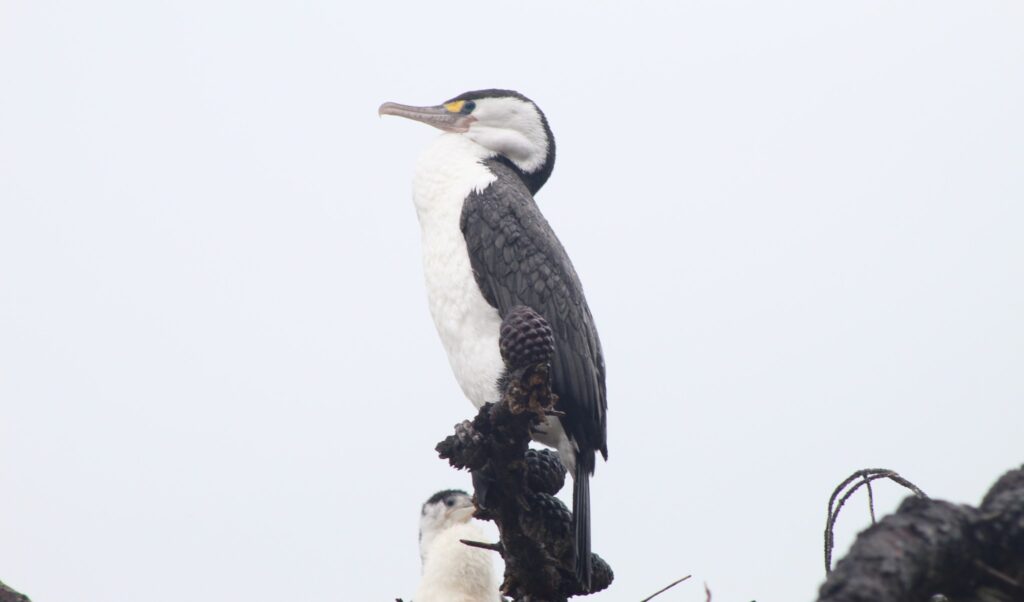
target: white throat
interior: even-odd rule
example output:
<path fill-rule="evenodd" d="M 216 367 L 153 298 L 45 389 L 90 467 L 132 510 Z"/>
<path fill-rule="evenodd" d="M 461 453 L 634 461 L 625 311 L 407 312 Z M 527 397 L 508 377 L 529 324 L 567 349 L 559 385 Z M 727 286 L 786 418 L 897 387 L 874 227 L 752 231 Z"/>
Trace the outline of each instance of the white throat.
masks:
<path fill-rule="evenodd" d="M 451 208 L 461 213 L 463 199 L 472 191 L 480 191 L 494 181 L 495 177 L 481 162 L 498 154 L 461 134 L 443 133 L 418 158 L 414 180 L 414 200 L 421 223 L 439 213 L 445 213 Z"/>

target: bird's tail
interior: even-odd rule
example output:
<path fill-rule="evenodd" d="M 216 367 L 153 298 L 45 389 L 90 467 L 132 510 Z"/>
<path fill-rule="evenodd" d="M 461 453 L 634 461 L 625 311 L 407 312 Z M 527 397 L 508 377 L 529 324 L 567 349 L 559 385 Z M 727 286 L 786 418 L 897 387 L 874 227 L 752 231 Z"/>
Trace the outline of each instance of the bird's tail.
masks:
<path fill-rule="evenodd" d="M 589 481 L 593 468 L 593 454 L 589 463 L 585 461 L 582 453 L 577 459 L 574 477 L 573 504 L 573 518 L 575 534 L 576 576 L 579 582 L 589 591 L 591 583 L 591 574 L 592 570 L 591 555 L 590 516 L 590 498 Z"/>

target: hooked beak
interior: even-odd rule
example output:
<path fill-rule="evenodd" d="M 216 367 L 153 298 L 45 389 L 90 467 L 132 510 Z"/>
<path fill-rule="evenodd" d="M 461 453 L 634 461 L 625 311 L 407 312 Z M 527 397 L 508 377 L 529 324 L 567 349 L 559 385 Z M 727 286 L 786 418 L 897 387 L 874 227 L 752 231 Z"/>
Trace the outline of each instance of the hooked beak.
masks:
<path fill-rule="evenodd" d="M 386 102 L 379 107 L 378 115 L 393 115 L 403 117 L 422 122 L 447 132 L 463 133 L 468 131 L 471 123 L 477 120 L 470 115 L 449 111 L 444 105 L 429 107 L 416 107 L 390 102 Z"/>

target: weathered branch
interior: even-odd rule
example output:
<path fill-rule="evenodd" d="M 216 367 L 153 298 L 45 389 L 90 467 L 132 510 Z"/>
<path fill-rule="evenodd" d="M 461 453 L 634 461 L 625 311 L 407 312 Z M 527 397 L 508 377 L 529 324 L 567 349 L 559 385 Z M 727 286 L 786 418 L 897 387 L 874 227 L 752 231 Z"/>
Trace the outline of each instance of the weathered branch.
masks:
<path fill-rule="evenodd" d="M 456 425 L 454 434 L 437 445 L 437 451 L 455 467 L 468 469 L 472 474 L 477 518 L 496 522 L 500 535 L 500 550 L 506 566 L 502 592 L 519 602 L 564 602 L 570 597 L 599 591 L 609 586 L 613 578 L 611 568 L 595 553 L 592 558 L 593 570 L 590 592 L 586 592 L 575 578 L 572 514 L 555 495 L 564 485 L 566 471 L 556 453 L 529 449 L 530 435 L 549 415 L 558 415 L 555 405 L 557 397 L 550 389 L 550 361 L 554 351 L 553 334 L 543 317 L 527 307 L 512 308 L 502 323 L 500 345 L 506 368 L 501 401 L 483 406 L 474 419 Z"/>
<path fill-rule="evenodd" d="M 649 602 L 656 597 L 674 587 L 680 583 L 691 578 L 693 575 L 687 575 L 681 578 L 680 578 L 640 601 L 641 602 Z"/>
<path fill-rule="evenodd" d="M 949 600 L 957 602 L 1007 602 L 1024 600 L 1024 467 L 1004 474 L 990 490 L 978 508 L 919 497 L 904 499 L 897 512 L 884 518 L 861 533 L 848 554 L 837 564 L 820 591 L 819 602 L 879 602 L 913 600 Z"/>
<path fill-rule="evenodd" d="M 0 582 L 0 602 L 30 602 L 30 599 L 26 596 L 14 590 L 7 586 L 2 582 Z"/>
<path fill-rule="evenodd" d="M 834 527 L 843 506 L 849 499 L 861 486 L 865 486 L 868 492 L 869 506 L 872 524 L 876 524 L 873 493 L 871 481 L 886 478 L 910 490 L 919 497 L 928 498 L 921 489 L 892 470 L 879 468 L 871 468 L 856 471 L 836 487 L 831 496 L 828 503 L 828 516 L 824 536 L 824 549 L 825 571 L 827 576 L 831 571 L 832 565 L 832 553 L 834 545 Z"/>

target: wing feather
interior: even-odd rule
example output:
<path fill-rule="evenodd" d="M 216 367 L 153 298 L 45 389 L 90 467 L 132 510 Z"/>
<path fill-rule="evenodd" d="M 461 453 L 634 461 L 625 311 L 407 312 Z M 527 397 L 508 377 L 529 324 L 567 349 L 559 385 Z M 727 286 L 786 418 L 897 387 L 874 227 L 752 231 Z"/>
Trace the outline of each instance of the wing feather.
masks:
<path fill-rule="evenodd" d="M 475 277 L 485 298 L 503 317 L 515 305 L 527 305 L 545 317 L 555 333 L 556 353 L 552 363 L 553 388 L 560 398 L 560 409 L 569 415 L 562 422 L 582 452 L 590 452 L 589 470 L 593 470 L 593 452 L 600 451 L 607 458 L 605 369 L 599 338 L 577 274 L 564 249 L 540 211 L 528 189 L 515 172 L 500 162 L 488 162 L 488 166 L 498 178 L 484 190 L 473 192 L 465 203 L 460 221 Z"/>

